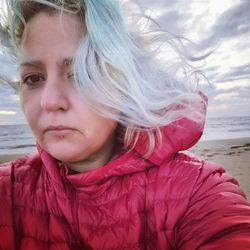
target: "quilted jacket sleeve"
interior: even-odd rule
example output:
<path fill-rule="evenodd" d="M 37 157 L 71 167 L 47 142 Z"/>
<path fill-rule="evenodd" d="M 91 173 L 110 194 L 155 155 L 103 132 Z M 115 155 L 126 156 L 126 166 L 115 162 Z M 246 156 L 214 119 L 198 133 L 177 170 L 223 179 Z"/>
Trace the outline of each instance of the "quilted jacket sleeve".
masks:
<path fill-rule="evenodd" d="M 197 249 L 206 250 L 210 249 L 245 250 L 250 249 L 250 205 L 234 179 L 224 172 L 222 168 L 209 163 L 205 163 L 200 169 L 200 172 L 196 182 L 185 214 L 178 225 L 178 230 L 176 241 L 178 246 L 177 249 L 184 250 Z"/>
<path fill-rule="evenodd" d="M 13 221 L 12 200 L 12 170 L 12 166 L 11 162 L 6 164 L 0 164 L 0 249 L 4 249 L 9 250 L 15 249 L 14 242 L 14 234 Z"/>

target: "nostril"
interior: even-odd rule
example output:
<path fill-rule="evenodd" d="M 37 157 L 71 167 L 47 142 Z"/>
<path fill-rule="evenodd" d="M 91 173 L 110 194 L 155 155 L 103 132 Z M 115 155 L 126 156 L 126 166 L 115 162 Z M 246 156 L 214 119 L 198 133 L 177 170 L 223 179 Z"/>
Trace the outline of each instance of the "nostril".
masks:
<path fill-rule="evenodd" d="M 53 86 L 54 87 L 48 87 L 48 86 L 44 88 L 41 97 L 41 105 L 42 109 L 48 112 L 54 112 L 60 110 L 67 110 L 69 105 L 68 96 L 67 97 L 67 92 L 65 92 L 61 89 L 59 89 Z"/>

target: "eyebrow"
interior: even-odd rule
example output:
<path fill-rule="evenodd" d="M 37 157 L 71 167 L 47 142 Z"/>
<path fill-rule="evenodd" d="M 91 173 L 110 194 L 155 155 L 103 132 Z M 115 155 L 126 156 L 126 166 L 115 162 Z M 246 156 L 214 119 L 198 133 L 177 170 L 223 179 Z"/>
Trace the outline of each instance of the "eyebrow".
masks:
<path fill-rule="evenodd" d="M 19 68 L 23 66 L 39 66 L 43 65 L 43 62 L 39 60 L 25 60 L 21 62 Z M 61 65 L 66 66 L 71 66 L 73 61 L 73 58 L 64 58 Z"/>
<path fill-rule="evenodd" d="M 20 64 L 19 68 L 22 66 L 38 66 L 42 64 L 42 62 L 38 60 L 37 61 L 35 60 L 28 60 L 26 61 L 22 61 Z"/>

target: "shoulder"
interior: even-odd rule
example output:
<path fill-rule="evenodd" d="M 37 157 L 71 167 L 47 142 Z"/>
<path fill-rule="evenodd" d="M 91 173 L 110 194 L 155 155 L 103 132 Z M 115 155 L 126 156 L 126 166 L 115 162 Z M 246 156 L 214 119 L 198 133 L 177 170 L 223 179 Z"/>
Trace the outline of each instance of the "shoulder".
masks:
<path fill-rule="evenodd" d="M 221 197 L 222 193 L 227 192 L 227 196 L 233 197 L 238 196 L 244 199 L 246 199 L 244 192 L 240 188 L 238 182 L 230 174 L 225 171 L 224 166 L 212 162 L 208 162 L 193 155 L 183 154 L 185 153 L 181 153 L 175 158 L 174 162 L 175 170 L 178 174 L 178 176 L 184 176 L 189 179 L 189 183 L 193 185 L 188 187 L 192 188 L 190 191 L 190 200 L 195 200 L 196 197 L 201 196 L 206 196 L 210 194 L 217 195 Z"/>
<path fill-rule="evenodd" d="M 24 165 L 27 160 L 28 157 L 26 156 L 19 158 L 16 160 L 10 162 L 2 163 L 0 165 L 0 184 L 2 183 L 5 178 L 10 178 L 12 174 L 12 172 L 15 167 L 19 167 L 23 165 Z"/>
<path fill-rule="evenodd" d="M 24 164 L 30 157 L 28 156 L 23 156 L 15 160 L 8 162 L 0 163 L 0 173 L 3 173 L 14 166 L 19 166 Z"/>
<path fill-rule="evenodd" d="M 24 189 L 20 188 L 20 182 L 26 183 L 27 179 L 22 178 L 28 173 L 32 172 L 31 169 L 39 166 L 38 162 L 39 162 L 38 156 L 26 156 L 18 159 L 14 161 L 0 164 L 0 235 L 4 235 L 4 237 L 0 237 L 0 246 L 4 246 L 9 249 L 14 249 L 15 240 L 14 239 L 15 236 L 13 224 L 14 224 L 13 218 L 17 215 L 17 210 L 16 201 L 14 201 L 14 196 L 19 197 L 19 193 L 24 193 Z M 33 178 L 29 178 L 31 182 Z"/>
<path fill-rule="evenodd" d="M 211 162 L 207 162 L 193 155 L 189 155 L 184 153 L 178 153 L 173 159 L 164 163 L 160 165 L 159 170 L 159 174 L 163 178 L 173 179 L 179 183 L 178 187 L 183 189 L 183 193 L 189 193 L 186 195 L 193 196 L 198 193 L 207 192 L 216 188 L 223 187 L 223 189 L 227 189 L 245 198 L 244 193 L 240 189 L 237 181 L 224 170 L 223 166 Z"/>
<path fill-rule="evenodd" d="M 3 204 L 10 207 L 12 206 L 12 201 L 14 193 L 23 192 L 25 184 L 30 186 L 37 182 L 37 180 L 40 174 L 40 170 L 42 165 L 40 158 L 37 154 L 32 156 L 25 156 L 13 161 L 6 163 L 0 164 L 0 201 L 4 201 Z M 8 211 L 6 207 L 4 207 L 4 211 Z M 0 205 L 0 210 L 3 209 Z M 1 215 L 1 210 L 0 213 Z"/>
<path fill-rule="evenodd" d="M 195 189 L 207 189 L 210 184 L 219 181 L 214 177 L 217 175 L 221 176 L 225 171 L 221 166 L 210 164 L 194 156 L 183 153 L 177 153 L 173 158 L 164 162 L 158 167 L 157 180 L 158 189 L 161 189 L 162 198 L 163 199 L 177 200 L 178 199 L 187 201 L 183 203 L 183 207 L 187 206 L 187 202 L 189 201 L 191 196 L 196 192 Z M 211 179 L 207 182 L 207 178 L 211 175 Z M 168 191 L 171 190 L 171 192 Z"/>
<path fill-rule="evenodd" d="M 249 249 L 250 245 L 250 205 L 243 192 L 240 188 L 237 181 L 224 170 L 222 166 L 201 160 L 195 157 L 180 153 L 172 161 L 168 167 L 171 172 L 171 185 L 171 198 L 178 202 L 178 206 L 173 201 L 174 213 L 179 212 L 178 219 L 174 222 L 177 229 L 176 237 L 178 249 L 210 249 Z M 166 175 L 167 170 L 160 170 Z M 163 169 L 167 167 L 163 165 L 159 167 Z"/>
<path fill-rule="evenodd" d="M 9 162 L 1 163 L 0 164 L 0 173 L 2 173 L 6 170 L 12 168 L 16 168 L 18 169 L 22 167 L 23 166 L 28 166 L 26 165 L 33 167 L 31 166 L 35 166 L 40 163 L 41 163 L 41 160 L 39 155 L 37 154 L 33 154 L 35 155 L 26 155 L 19 158 L 15 160 Z"/>
<path fill-rule="evenodd" d="M 207 162 L 195 156 L 182 153 L 179 153 L 171 160 L 159 166 L 157 184 L 158 195 L 160 200 L 169 200 L 170 203 L 179 203 L 180 217 L 187 209 L 193 208 L 195 212 L 204 210 L 205 214 L 209 209 L 210 206 L 212 211 L 214 206 L 220 207 L 222 209 L 225 204 L 236 208 L 241 206 L 241 204 L 245 204 L 247 207 L 248 213 L 250 213 L 250 206 L 246 198 L 246 196 L 239 186 L 238 182 L 229 174 L 224 170 L 223 166 L 211 162 Z"/>
<path fill-rule="evenodd" d="M 33 173 L 39 171 L 42 165 L 42 162 L 40 158 L 37 154 L 34 155 L 21 157 L 13 161 L 5 163 L 0 164 L 0 186 L 4 184 L 6 182 L 12 182 L 17 179 L 16 178 L 20 179 L 29 173 Z"/>

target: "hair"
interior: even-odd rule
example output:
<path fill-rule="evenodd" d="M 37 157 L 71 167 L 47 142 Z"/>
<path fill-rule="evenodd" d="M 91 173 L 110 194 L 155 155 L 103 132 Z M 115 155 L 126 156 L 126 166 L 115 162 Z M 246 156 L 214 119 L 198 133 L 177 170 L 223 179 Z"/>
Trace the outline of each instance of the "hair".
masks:
<path fill-rule="evenodd" d="M 79 20 L 85 24 L 87 30 L 74 57 L 74 64 L 75 84 L 86 98 L 93 109 L 103 116 L 116 120 L 119 124 L 117 129 L 119 137 L 127 148 L 133 148 L 141 132 L 147 132 L 149 139 L 148 157 L 154 148 L 156 143 L 161 141 L 161 132 L 160 128 L 185 116 L 197 122 L 205 116 L 197 110 L 197 104 L 203 101 L 197 91 L 197 79 L 202 73 L 194 68 L 190 62 L 203 58 L 192 58 L 185 52 L 182 38 L 176 38 L 169 33 L 161 29 L 159 25 L 150 18 L 143 15 L 134 15 L 131 28 L 128 24 L 132 15 L 126 19 L 121 4 L 117 1 L 111 0 L 8 0 L 9 26 L 9 31 L 17 49 L 18 49 L 25 34 L 25 25 L 33 16 L 40 12 L 59 13 L 69 13 L 79 16 Z M 166 60 L 160 53 L 167 47 L 174 53 L 175 58 Z M 95 103 L 102 104 L 95 107 Z"/>

